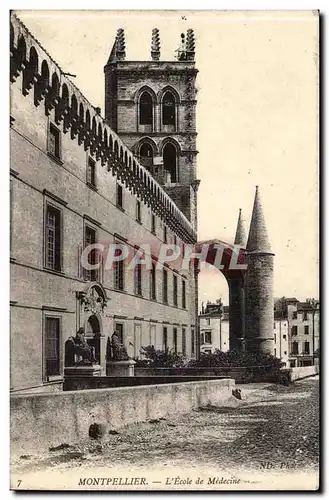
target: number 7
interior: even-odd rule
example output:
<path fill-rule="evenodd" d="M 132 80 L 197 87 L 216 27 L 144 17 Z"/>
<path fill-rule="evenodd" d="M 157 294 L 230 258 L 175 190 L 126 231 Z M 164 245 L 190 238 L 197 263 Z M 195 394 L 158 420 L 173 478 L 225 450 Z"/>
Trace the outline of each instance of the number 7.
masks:
<path fill-rule="evenodd" d="M 17 487 L 19 487 L 22 481 L 23 480 L 18 480 Z"/>

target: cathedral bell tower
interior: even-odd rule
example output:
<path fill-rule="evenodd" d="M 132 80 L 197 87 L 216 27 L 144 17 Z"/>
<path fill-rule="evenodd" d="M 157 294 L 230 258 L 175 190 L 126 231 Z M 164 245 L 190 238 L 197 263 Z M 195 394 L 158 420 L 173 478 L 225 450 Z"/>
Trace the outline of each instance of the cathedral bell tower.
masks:
<path fill-rule="evenodd" d="M 195 39 L 193 30 L 189 29 L 181 35 L 179 48 L 175 51 L 176 55 L 171 61 L 161 61 L 159 29 L 153 28 L 151 37 L 150 61 L 126 61 L 125 33 L 123 29 L 119 29 L 110 56 L 104 68 L 105 78 L 105 118 L 112 129 L 116 131 L 138 159 L 151 173 L 193 225 L 197 229 L 197 193 L 199 182 L 196 178 L 196 96 L 195 81 L 197 73 L 195 66 Z"/>

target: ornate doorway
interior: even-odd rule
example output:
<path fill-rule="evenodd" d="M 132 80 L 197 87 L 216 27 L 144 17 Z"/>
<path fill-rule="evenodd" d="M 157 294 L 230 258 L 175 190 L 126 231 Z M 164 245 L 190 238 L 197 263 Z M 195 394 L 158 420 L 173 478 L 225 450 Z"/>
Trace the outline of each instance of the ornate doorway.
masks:
<path fill-rule="evenodd" d="M 91 315 L 88 319 L 86 325 L 85 334 L 88 345 L 94 348 L 96 361 L 99 365 L 101 360 L 100 353 L 100 339 L 101 335 L 100 328 L 100 324 L 98 319 L 96 315 Z"/>

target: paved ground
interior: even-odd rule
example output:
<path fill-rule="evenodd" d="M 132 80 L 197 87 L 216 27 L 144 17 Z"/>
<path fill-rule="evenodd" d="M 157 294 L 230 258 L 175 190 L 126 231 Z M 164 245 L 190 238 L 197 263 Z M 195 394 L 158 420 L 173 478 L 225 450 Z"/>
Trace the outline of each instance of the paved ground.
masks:
<path fill-rule="evenodd" d="M 103 442 L 90 442 L 80 446 L 74 446 L 37 457 L 22 457 L 12 465 L 12 473 L 17 478 L 28 474 L 55 470 L 59 473 L 72 472 L 109 470 L 121 468 L 132 471 L 153 469 L 170 470 L 189 467 L 195 470 L 200 467 L 204 470 L 238 471 L 295 472 L 316 474 L 318 466 L 319 442 L 319 411 L 318 376 L 294 384 L 288 387 L 279 385 L 259 384 L 241 385 L 242 401 L 232 397 L 225 407 L 213 407 L 201 408 L 187 415 L 181 416 L 171 416 L 166 419 L 128 426 L 111 435 Z"/>

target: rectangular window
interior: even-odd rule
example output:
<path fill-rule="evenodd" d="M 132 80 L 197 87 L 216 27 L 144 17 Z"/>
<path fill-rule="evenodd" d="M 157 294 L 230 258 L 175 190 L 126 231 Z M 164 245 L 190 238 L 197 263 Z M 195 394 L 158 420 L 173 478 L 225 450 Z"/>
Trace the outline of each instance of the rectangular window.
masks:
<path fill-rule="evenodd" d="M 94 187 L 96 187 L 96 164 L 94 160 L 90 157 L 88 157 L 87 172 L 87 183 Z"/>
<path fill-rule="evenodd" d="M 297 355 L 298 353 L 298 342 L 292 342 L 292 353 L 293 355 Z"/>
<path fill-rule="evenodd" d="M 123 345 L 124 341 L 124 327 L 123 323 L 115 323 L 115 331 L 116 331 L 120 341 Z"/>
<path fill-rule="evenodd" d="M 182 328 L 182 353 L 185 357 L 186 353 L 186 329 L 184 328 Z"/>
<path fill-rule="evenodd" d="M 309 334 L 309 326 L 305 325 L 307 326 L 304 326 L 304 334 L 307 335 Z"/>
<path fill-rule="evenodd" d="M 92 228 L 85 226 L 85 248 L 96 243 L 96 231 Z M 91 281 L 97 281 L 98 274 L 96 269 L 84 269 L 84 276 L 86 280 Z M 88 263 L 91 265 L 95 265 L 97 262 L 97 253 L 96 249 L 94 249 L 89 252 L 88 257 Z"/>
<path fill-rule="evenodd" d="M 186 283 L 184 279 L 182 281 L 182 308 L 186 308 Z"/>
<path fill-rule="evenodd" d="M 304 311 L 303 314 L 303 321 L 307 321 L 308 319 L 308 315 L 307 311 Z"/>
<path fill-rule="evenodd" d="M 276 334 L 274 334 L 274 341 L 275 345 L 277 341 L 276 337 Z"/>
<path fill-rule="evenodd" d="M 136 200 L 136 220 L 139 222 L 141 222 L 141 202 L 138 200 Z"/>
<path fill-rule="evenodd" d="M 173 328 L 173 345 L 175 353 L 177 353 L 177 328 Z"/>
<path fill-rule="evenodd" d="M 152 263 L 152 268 L 150 271 L 150 297 L 152 300 L 156 300 L 156 267 L 155 263 Z"/>
<path fill-rule="evenodd" d="M 154 235 L 156 232 L 156 218 L 154 214 L 152 214 L 151 217 L 151 231 Z"/>
<path fill-rule="evenodd" d="M 191 329 L 191 354 L 194 355 L 195 353 L 195 330 L 193 329 Z"/>
<path fill-rule="evenodd" d="M 168 302 L 168 273 L 166 269 L 163 269 L 163 302 L 167 304 Z"/>
<path fill-rule="evenodd" d="M 304 354 L 310 354 L 310 343 L 307 341 L 305 341 L 304 344 Z"/>
<path fill-rule="evenodd" d="M 120 260 L 122 261 L 116 261 L 113 263 L 114 277 L 114 288 L 117 290 L 124 290 L 124 261 Z"/>
<path fill-rule="evenodd" d="M 45 320 L 45 371 L 46 377 L 60 375 L 60 318 L 50 317 L 46 317 Z"/>
<path fill-rule="evenodd" d="M 212 336 L 211 331 L 206 331 L 204 334 L 204 343 L 207 344 L 211 344 L 212 342 Z"/>
<path fill-rule="evenodd" d="M 141 296 L 142 294 L 142 269 L 141 264 L 137 264 L 134 269 L 134 293 Z"/>
<path fill-rule="evenodd" d="M 274 357 L 276 357 L 276 348 L 274 348 Z"/>
<path fill-rule="evenodd" d="M 116 203 L 118 207 L 123 208 L 123 187 L 119 184 L 117 184 L 116 187 Z"/>
<path fill-rule="evenodd" d="M 297 311 L 294 311 L 292 315 L 292 319 L 297 319 Z"/>
<path fill-rule="evenodd" d="M 47 204 L 46 216 L 45 247 L 45 263 L 46 267 L 53 270 L 60 271 L 61 269 L 61 211 L 52 206 L 52 205 Z"/>
<path fill-rule="evenodd" d="M 291 335 L 297 335 L 298 333 L 298 327 L 299 326 L 296 325 L 292 326 L 291 331 Z"/>
<path fill-rule="evenodd" d="M 49 129 L 48 152 L 57 159 L 60 159 L 60 131 L 51 122 Z"/>
<path fill-rule="evenodd" d="M 274 327 L 272 328 L 276 329 L 276 323 L 274 321 Z"/>
<path fill-rule="evenodd" d="M 287 338 L 286 334 L 283 335 L 283 340 L 286 340 Z"/>
<path fill-rule="evenodd" d="M 208 318 L 206 319 L 207 325 L 210 325 L 210 318 Z"/>
<path fill-rule="evenodd" d="M 177 276 L 175 275 L 173 275 L 173 300 L 174 306 L 177 306 L 178 304 L 178 292 L 177 287 L 178 289 Z"/>
<path fill-rule="evenodd" d="M 166 350 L 168 346 L 168 340 L 167 331 L 167 327 L 163 327 L 163 344 L 164 350 Z"/>

